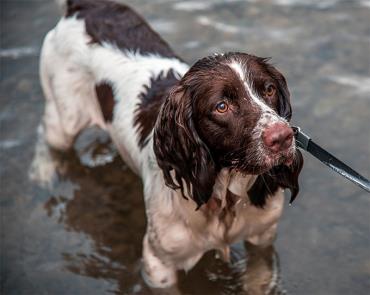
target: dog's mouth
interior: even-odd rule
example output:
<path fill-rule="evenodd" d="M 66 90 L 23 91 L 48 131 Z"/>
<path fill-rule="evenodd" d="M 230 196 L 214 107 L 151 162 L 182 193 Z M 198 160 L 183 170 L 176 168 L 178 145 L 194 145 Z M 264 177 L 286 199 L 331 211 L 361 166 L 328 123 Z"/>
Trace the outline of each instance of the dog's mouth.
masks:
<path fill-rule="evenodd" d="M 268 170 L 276 166 L 283 165 L 288 166 L 288 167 L 292 165 L 294 161 L 295 157 L 295 148 L 282 153 L 275 155 L 276 154 L 270 155 L 266 155 L 261 166 L 265 166 Z"/>
<path fill-rule="evenodd" d="M 241 159 L 237 159 L 231 160 L 228 166 L 236 170 L 245 174 L 251 174 L 255 175 L 262 174 L 277 166 L 284 165 L 289 167 L 293 165 L 296 158 L 297 149 L 293 143 L 290 148 L 285 151 L 277 153 L 270 153 L 266 151 L 256 151 L 253 153 L 247 151 L 245 155 Z"/>

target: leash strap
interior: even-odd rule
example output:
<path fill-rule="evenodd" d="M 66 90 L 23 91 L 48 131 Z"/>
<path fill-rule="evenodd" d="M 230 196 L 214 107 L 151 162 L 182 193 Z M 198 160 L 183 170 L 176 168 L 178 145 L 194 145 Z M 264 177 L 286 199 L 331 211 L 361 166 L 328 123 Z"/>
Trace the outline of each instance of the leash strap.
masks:
<path fill-rule="evenodd" d="M 359 186 L 366 191 L 370 193 L 370 181 L 358 173 L 348 166 L 331 154 L 312 141 L 310 137 L 301 131 L 299 127 L 294 126 L 293 128 L 297 145 L 297 146 L 306 151 L 318 159 L 323 163 L 342 176 L 346 178 Z"/>

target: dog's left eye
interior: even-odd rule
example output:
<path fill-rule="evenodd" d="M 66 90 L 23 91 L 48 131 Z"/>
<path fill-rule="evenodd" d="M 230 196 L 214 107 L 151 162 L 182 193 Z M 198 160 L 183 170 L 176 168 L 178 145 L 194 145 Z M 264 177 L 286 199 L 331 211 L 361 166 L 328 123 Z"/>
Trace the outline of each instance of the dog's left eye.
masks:
<path fill-rule="evenodd" d="M 269 98 L 275 95 L 276 91 L 276 89 L 274 85 L 270 84 L 266 86 L 264 93 L 265 96 Z"/>
<path fill-rule="evenodd" d="M 228 109 L 228 105 L 227 102 L 223 101 L 219 102 L 216 106 L 216 108 L 217 112 L 221 113 L 225 113 Z"/>

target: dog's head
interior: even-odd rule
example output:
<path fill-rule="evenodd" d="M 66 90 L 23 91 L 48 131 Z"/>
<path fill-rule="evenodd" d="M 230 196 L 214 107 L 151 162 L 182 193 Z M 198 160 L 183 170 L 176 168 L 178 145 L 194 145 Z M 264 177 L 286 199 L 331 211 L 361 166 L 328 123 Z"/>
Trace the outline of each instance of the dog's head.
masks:
<path fill-rule="evenodd" d="M 290 96 L 285 79 L 281 73 L 268 63 L 266 59 L 242 53 L 229 53 L 205 58 L 195 63 L 170 93 L 161 110 L 154 134 L 154 149 L 158 163 L 164 174 L 166 184 L 175 189 L 180 188 L 183 193 L 187 187 L 187 193 L 199 206 L 207 202 L 211 195 L 216 176 L 220 169 L 226 167 L 232 168 L 246 174 L 255 174 L 260 176 L 281 166 L 285 166 L 283 175 L 276 175 L 273 185 L 291 189 L 293 197 L 298 193 L 298 176 L 303 162 L 300 153 L 296 148 L 292 130 L 289 125 L 291 114 Z"/>

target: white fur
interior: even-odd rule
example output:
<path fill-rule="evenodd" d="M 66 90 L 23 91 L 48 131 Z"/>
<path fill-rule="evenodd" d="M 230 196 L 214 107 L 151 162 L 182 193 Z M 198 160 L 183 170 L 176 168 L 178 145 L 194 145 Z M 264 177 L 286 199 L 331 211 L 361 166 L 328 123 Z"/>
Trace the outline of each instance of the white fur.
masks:
<path fill-rule="evenodd" d="M 181 269 L 190 269 L 201 257 L 209 249 L 218 249 L 227 255 L 229 244 L 242 239 L 261 245 L 271 244 L 275 234 L 277 223 L 283 209 L 283 194 L 280 189 L 273 198 L 269 198 L 265 208 L 261 209 L 251 205 L 246 193 L 255 181 L 255 176 L 243 175 L 223 169 L 217 178 L 213 196 L 219 198 L 224 206 L 227 188 L 240 198 L 235 206 L 235 217 L 228 216 L 223 220 L 203 206 L 197 212 L 195 202 L 183 199 L 179 192 L 171 189 L 165 185 L 162 173 L 157 164 L 153 149 L 153 139 L 141 150 L 138 145 L 138 132 L 134 124 L 135 111 L 140 100 L 138 96 L 150 82 L 150 78 L 172 69 L 181 77 L 187 70 L 189 66 L 174 58 L 166 58 L 154 55 L 143 56 L 138 53 L 124 52 L 108 44 L 98 45 L 89 44 L 90 37 L 85 33 L 84 21 L 73 18 L 63 18 L 53 30 L 49 32 L 45 39 L 41 55 L 40 74 L 46 100 L 44 123 L 46 140 L 52 146 L 59 149 L 66 149 L 71 147 L 77 134 L 87 126 L 97 125 L 109 132 L 124 160 L 143 179 L 146 210 L 148 224 L 143 246 L 143 257 L 145 278 L 150 285 L 157 287 L 166 287 L 176 283 L 176 270 Z M 113 83 L 116 102 L 112 124 L 105 123 L 99 107 L 94 89 L 95 84 L 107 80 Z M 254 94 L 248 80 L 242 79 L 255 103 L 266 111 L 271 112 Z M 232 67 L 241 75 L 238 64 L 233 63 Z"/>
<path fill-rule="evenodd" d="M 258 106 L 261 109 L 262 115 L 261 117 L 265 115 L 266 113 L 270 113 L 272 117 L 272 116 L 277 118 L 272 118 L 271 119 L 275 119 L 275 121 L 279 120 L 279 117 L 273 109 L 265 103 L 263 99 L 259 97 L 258 96 L 253 89 L 253 86 L 248 69 L 243 69 L 243 65 L 236 61 L 232 61 L 234 62 L 230 63 L 230 67 L 236 72 L 246 89 L 249 96 L 252 100 L 254 104 Z M 247 75 L 243 74 L 247 71 Z"/>
<path fill-rule="evenodd" d="M 261 140 L 261 136 L 264 129 L 274 124 L 279 122 L 283 123 L 288 124 L 286 120 L 278 115 L 270 106 L 265 103 L 264 99 L 260 97 L 254 90 L 252 80 L 250 76 L 251 74 L 248 69 L 244 68 L 244 67 L 241 63 L 237 61 L 232 61 L 229 65 L 236 73 L 242 82 L 248 94 L 249 98 L 251 98 L 252 103 L 260 109 L 261 115 L 253 131 L 252 130 L 253 138 L 257 141 L 259 146 L 257 148 L 261 157 L 264 153 L 264 149 Z"/>

